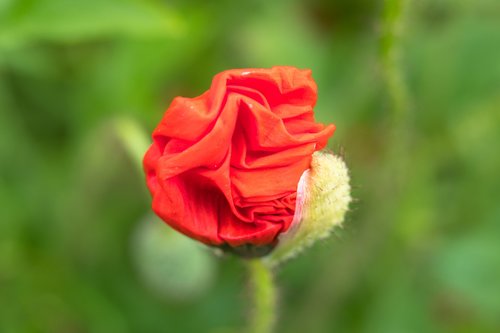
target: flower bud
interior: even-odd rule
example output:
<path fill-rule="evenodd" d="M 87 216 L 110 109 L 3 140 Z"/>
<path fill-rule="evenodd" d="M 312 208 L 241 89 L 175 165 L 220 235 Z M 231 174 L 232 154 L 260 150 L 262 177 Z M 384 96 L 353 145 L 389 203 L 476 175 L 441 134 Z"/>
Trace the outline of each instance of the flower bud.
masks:
<path fill-rule="evenodd" d="M 248 258 L 269 255 L 278 244 L 280 234 L 288 231 L 293 221 L 296 205 L 297 185 L 301 176 L 310 166 L 312 154 L 324 148 L 335 130 L 335 125 L 317 123 L 314 118 L 314 108 L 317 97 L 317 86 L 312 77 L 311 71 L 285 66 L 278 66 L 268 69 L 261 68 L 239 69 L 224 71 L 215 76 L 209 90 L 195 98 L 178 97 L 173 100 L 152 135 L 153 142 L 143 158 L 146 182 L 152 196 L 152 208 L 159 217 L 173 228 L 189 237 L 205 244 Z"/>
<path fill-rule="evenodd" d="M 216 275 L 216 263 L 211 255 L 197 243 L 167 227 L 154 216 L 148 215 L 137 226 L 133 235 L 131 246 L 134 263 L 139 274 L 141 281 L 154 293 L 160 297 L 178 301 L 187 301 L 199 297 L 211 287 Z"/>
<path fill-rule="evenodd" d="M 335 227 L 341 225 L 351 200 L 348 169 L 342 158 L 331 153 L 315 152 L 312 157 L 311 167 L 303 173 L 298 185 L 297 194 L 296 210 L 292 224 L 288 231 L 280 235 L 278 245 L 265 260 L 271 265 L 275 265 L 296 255 L 319 239 L 323 239 L 329 236 Z"/>

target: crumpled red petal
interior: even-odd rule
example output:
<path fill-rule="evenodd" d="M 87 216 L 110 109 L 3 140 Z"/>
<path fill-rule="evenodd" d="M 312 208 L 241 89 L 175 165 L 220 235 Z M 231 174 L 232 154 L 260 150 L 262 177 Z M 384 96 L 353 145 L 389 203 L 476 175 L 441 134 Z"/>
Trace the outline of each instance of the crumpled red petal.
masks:
<path fill-rule="evenodd" d="M 144 166 L 148 186 L 153 197 L 153 210 L 169 225 L 188 236 L 210 245 L 223 245 L 238 246 L 246 244 L 265 245 L 274 242 L 278 234 L 287 230 L 293 218 L 297 185 L 302 173 L 309 168 L 312 153 L 323 148 L 335 129 L 334 125 L 325 126 L 314 121 L 313 108 L 316 102 L 317 88 L 309 70 L 299 70 L 293 67 L 274 67 L 270 69 L 241 69 L 224 71 L 214 77 L 210 90 L 195 98 L 176 97 L 153 133 L 153 143 L 144 157 Z"/>

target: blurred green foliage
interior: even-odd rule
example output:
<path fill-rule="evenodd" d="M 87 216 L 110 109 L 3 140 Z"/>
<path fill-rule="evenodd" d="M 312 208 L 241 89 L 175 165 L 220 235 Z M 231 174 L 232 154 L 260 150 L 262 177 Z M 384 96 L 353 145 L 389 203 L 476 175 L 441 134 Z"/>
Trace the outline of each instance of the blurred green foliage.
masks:
<path fill-rule="evenodd" d="M 228 68 L 284 65 L 311 68 L 319 86 L 317 119 L 338 125 L 330 148 L 343 151 L 352 171 L 355 201 L 343 229 L 333 238 L 284 266 L 277 277 L 281 290 L 279 332 L 303 332 L 478 332 L 500 332 L 500 3 L 495 0 L 414 0 L 407 11 L 401 45 L 403 70 L 410 101 L 408 118 L 403 129 L 408 143 L 403 151 L 393 150 L 400 140 L 394 129 L 378 57 L 382 2 L 365 0 L 254 1 L 2 0 L 0 4 L 0 332 L 220 332 L 242 328 L 246 306 L 245 272 L 240 262 L 233 258 L 202 262 L 210 266 L 205 286 L 189 297 L 153 288 L 145 277 L 157 261 L 142 270 L 133 260 L 153 250 L 133 243 L 140 222 L 149 211 L 150 200 L 136 162 L 126 152 L 115 119 L 131 119 L 151 131 L 174 95 L 195 96 L 207 89 L 214 74 Z M 184 286 L 191 284 L 178 275 L 166 278 L 166 284 L 181 278 Z M 175 263 L 183 269 L 194 263 Z"/>

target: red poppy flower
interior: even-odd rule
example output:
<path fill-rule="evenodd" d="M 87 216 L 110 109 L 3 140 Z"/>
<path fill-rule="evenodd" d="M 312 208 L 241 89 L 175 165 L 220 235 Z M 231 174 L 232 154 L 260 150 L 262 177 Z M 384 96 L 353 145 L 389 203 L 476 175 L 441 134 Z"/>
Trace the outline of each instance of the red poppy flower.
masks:
<path fill-rule="evenodd" d="M 313 109 L 317 96 L 317 88 L 309 70 L 300 70 L 293 67 L 274 67 L 270 69 L 239 69 L 224 71 L 214 77 L 210 90 L 195 98 L 176 97 L 152 134 L 153 143 L 144 157 L 144 166 L 148 186 L 153 197 L 153 210 L 170 226 L 190 237 L 207 244 L 232 249 L 264 248 L 266 252 L 276 244 L 278 235 L 288 230 L 294 217 L 298 182 L 302 174 L 310 167 L 311 155 L 324 147 L 335 129 L 334 125 L 325 126 L 314 121 Z"/>

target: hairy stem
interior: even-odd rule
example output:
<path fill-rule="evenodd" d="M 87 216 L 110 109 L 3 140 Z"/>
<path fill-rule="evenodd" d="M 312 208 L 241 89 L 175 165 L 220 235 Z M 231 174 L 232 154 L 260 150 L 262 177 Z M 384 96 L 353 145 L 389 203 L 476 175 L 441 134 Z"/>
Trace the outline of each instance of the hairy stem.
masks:
<path fill-rule="evenodd" d="M 388 129 L 386 138 L 388 150 L 385 158 L 388 164 L 385 168 L 388 172 L 386 181 L 388 190 L 395 194 L 402 191 L 407 180 L 410 161 L 411 142 L 413 134 L 412 127 L 412 119 L 410 97 L 401 60 L 403 47 L 402 38 L 406 23 L 406 9 L 410 4 L 409 0 L 384 0 L 384 6 L 381 18 L 381 32 L 379 48 L 380 52 L 380 61 L 388 104 Z"/>
<path fill-rule="evenodd" d="M 271 269 L 267 266 L 259 259 L 248 261 L 248 266 L 249 270 L 252 302 L 253 306 L 250 320 L 249 333 L 272 333 L 276 318 L 276 305 L 277 295 L 276 288 L 274 284 Z"/>
<path fill-rule="evenodd" d="M 387 92 L 389 96 L 391 110 L 397 126 L 407 115 L 409 107 L 409 102 L 408 93 L 403 74 L 400 61 L 401 55 L 401 37 L 404 27 L 405 10 L 408 0 L 384 0 L 384 7 L 381 19 L 380 59 Z"/>

